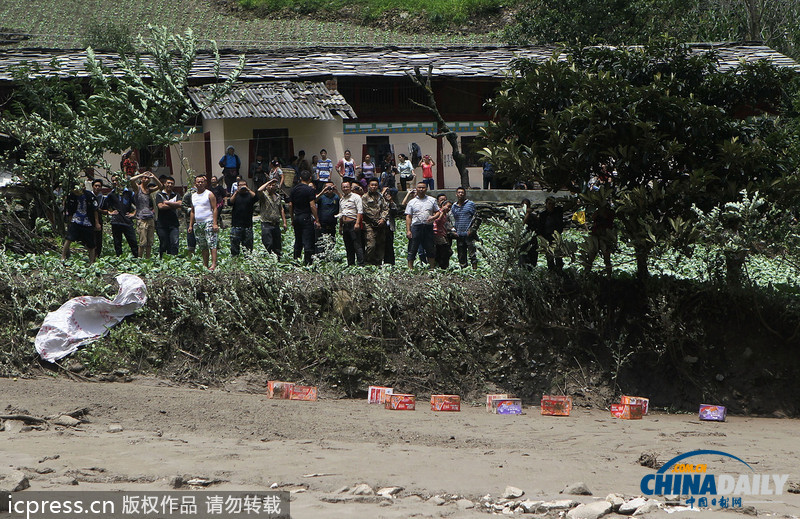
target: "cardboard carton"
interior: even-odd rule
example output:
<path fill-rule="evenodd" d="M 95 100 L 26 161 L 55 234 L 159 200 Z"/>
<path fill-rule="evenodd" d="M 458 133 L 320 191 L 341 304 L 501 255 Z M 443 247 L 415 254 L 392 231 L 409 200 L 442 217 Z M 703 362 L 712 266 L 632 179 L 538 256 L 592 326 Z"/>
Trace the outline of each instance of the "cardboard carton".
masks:
<path fill-rule="evenodd" d="M 408 394 L 393 394 L 388 395 L 385 405 L 385 409 L 396 410 L 415 410 L 415 396 Z"/>
<path fill-rule="evenodd" d="M 492 400 L 492 411 L 497 414 L 508 415 L 517 415 L 522 414 L 522 403 L 521 399 L 515 398 L 506 398 L 504 399 L 498 398 Z"/>
<path fill-rule="evenodd" d="M 634 420 L 642 419 L 643 410 L 641 404 L 611 404 L 611 413 L 615 418 Z"/>
<path fill-rule="evenodd" d="M 289 399 L 291 389 L 294 385 L 294 383 L 287 382 L 273 381 L 268 381 L 268 398 L 273 399 Z"/>
<path fill-rule="evenodd" d="M 699 415 L 700 420 L 709 421 L 717 421 L 724 422 L 726 419 L 727 411 L 726 407 L 722 406 L 705 404 L 700 404 Z"/>
<path fill-rule="evenodd" d="M 460 411 L 460 396 L 456 395 L 431 395 L 431 411 Z"/>
<path fill-rule="evenodd" d="M 393 388 L 380 386 L 369 386 L 368 399 L 368 403 L 372 404 L 375 403 L 381 404 L 385 404 L 388 397 L 393 392 Z"/>
<path fill-rule="evenodd" d="M 560 416 L 569 416 L 572 408 L 572 400 L 570 396 L 543 395 L 541 401 L 541 415 Z"/>
<path fill-rule="evenodd" d="M 290 391 L 290 400 L 317 401 L 317 386 L 307 386 L 293 385 Z"/>
<path fill-rule="evenodd" d="M 649 408 L 649 399 L 642 397 L 628 396 L 622 395 L 620 404 L 640 404 L 642 407 L 642 414 L 647 416 Z"/>
<path fill-rule="evenodd" d="M 486 399 L 486 408 L 487 412 L 493 412 L 492 401 L 496 399 L 504 399 L 513 398 L 513 395 L 509 394 L 487 394 Z"/>

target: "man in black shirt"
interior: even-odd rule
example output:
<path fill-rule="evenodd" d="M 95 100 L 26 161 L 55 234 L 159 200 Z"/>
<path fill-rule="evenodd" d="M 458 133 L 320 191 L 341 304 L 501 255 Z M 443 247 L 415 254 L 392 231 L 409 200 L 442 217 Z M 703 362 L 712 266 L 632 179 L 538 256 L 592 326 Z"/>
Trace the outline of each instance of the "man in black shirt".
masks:
<path fill-rule="evenodd" d="M 316 200 L 316 191 L 314 187 L 310 171 L 305 170 L 300 172 L 300 183 L 292 189 L 290 196 L 289 211 L 292 219 L 295 236 L 294 251 L 294 258 L 299 259 L 304 250 L 304 264 L 311 265 L 315 249 L 315 229 L 320 227 L 317 211 Z"/>
<path fill-rule="evenodd" d="M 182 207 L 182 203 L 177 194 L 173 191 L 174 185 L 174 178 L 170 176 L 164 176 L 161 180 L 165 188 L 156 195 L 156 202 L 158 209 L 158 217 L 156 221 L 155 229 L 159 239 L 159 256 L 163 257 L 164 253 L 177 256 L 179 247 L 180 226 L 177 211 Z"/>
<path fill-rule="evenodd" d="M 122 252 L 122 238 L 125 237 L 132 253 L 133 257 L 138 257 L 138 244 L 135 232 L 133 228 L 133 223 L 132 219 L 135 215 L 136 211 L 134 204 L 134 195 L 133 191 L 121 187 L 117 178 L 112 177 L 113 190 L 106 198 L 103 209 L 111 216 L 111 222 L 112 234 L 115 252 L 117 256 L 121 256 Z"/>
<path fill-rule="evenodd" d="M 232 206 L 232 221 L 230 234 L 231 246 L 231 256 L 238 256 L 240 253 L 240 245 L 243 243 L 246 248 L 252 253 L 254 240 L 253 237 L 253 214 L 254 206 L 257 200 L 256 195 L 248 186 L 246 181 L 240 179 L 236 190 L 228 201 L 228 205 Z"/>
<path fill-rule="evenodd" d="M 317 207 L 317 211 L 319 218 L 320 227 L 317 233 L 317 240 L 321 239 L 323 235 L 330 235 L 333 244 L 335 244 L 337 227 L 338 222 L 336 216 L 339 212 L 339 204 L 340 198 L 338 194 L 334 183 L 328 180 L 316 199 Z"/>

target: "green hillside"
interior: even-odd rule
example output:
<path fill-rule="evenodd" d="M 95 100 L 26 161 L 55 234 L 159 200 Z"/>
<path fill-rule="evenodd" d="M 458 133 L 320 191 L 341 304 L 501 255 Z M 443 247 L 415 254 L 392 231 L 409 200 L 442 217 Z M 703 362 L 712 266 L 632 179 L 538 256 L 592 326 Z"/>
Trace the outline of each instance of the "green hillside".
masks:
<path fill-rule="evenodd" d="M 411 20 L 419 20 L 421 15 L 412 13 L 407 26 L 399 17 L 396 22 L 385 24 L 390 30 L 358 24 L 364 17 L 348 22 L 337 21 L 323 22 L 285 10 L 286 18 L 258 16 L 264 9 L 243 9 L 235 3 L 215 2 L 211 0 L 127 0 L 123 2 L 112 0 L 4 0 L 0 5 L 0 23 L 5 29 L 27 33 L 33 36 L 20 45 L 31 47 L 58 47 L 73 48 L 86 46 L 90 34 L 105 31 L 140 33 L 148 24 L 164 25 L 178 33 L 190 27 L 200 39 L 215 39 L 220 47 L 243 48 L 278 46 L 317 45 L 467 44 L 492 41 L 487 35 L 456 35 L 445 31 L 431 32 L 427 27 L 421 30 L 418 23 L 412 28 Z M 491 0 L 448 0 L 450 6 L 462 3 L 470 5 Z M 472 12 L 465 8 L 458 12 Z"/>

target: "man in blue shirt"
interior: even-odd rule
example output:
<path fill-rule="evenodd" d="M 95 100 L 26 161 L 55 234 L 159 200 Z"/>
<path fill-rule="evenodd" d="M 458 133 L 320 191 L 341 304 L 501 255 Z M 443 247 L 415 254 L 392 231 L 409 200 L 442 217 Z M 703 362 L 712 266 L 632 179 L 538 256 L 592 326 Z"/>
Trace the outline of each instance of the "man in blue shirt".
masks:
<path fill-rule="evenodd" d="M 474 202 L 466 199 L 466 192 L 463 187 L 459 187 L 456 191 L 457 202 L 452 206 L 451 212 L 454 222 L 454 228 L 457 235 L 457 254 L 459 262 L 462 268 L 467 267 L 467 256 L 473 269 L 477 269 L 477 259 L 475 243 L 477 235 L 472 227 L 475 221 L 476 209 Z"/>
<path fill-rule="evenodd" d="M 241 160 L 235 153 L 235 148 L 231 145 L 226 148 L 226 154 L 219 160 L 219 166 L 223 168 L 223 175 L 226 186 L 227 192 L 231 194 L 232 188 L 237 178 L 240 174 L 239 172 L 241 165 Z"/>

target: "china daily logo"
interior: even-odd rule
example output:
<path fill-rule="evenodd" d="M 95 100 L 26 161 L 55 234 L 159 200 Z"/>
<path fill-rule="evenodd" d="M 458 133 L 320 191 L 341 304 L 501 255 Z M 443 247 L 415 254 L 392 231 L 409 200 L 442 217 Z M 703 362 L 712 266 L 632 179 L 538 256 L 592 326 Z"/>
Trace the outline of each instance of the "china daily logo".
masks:
<path fill-rule="evenodd" d="M 641 479 L 640 490 L 644 496 L 660 495 L 687 496 L 686 504 L 690 506 L 706 507 L 718 505 L 722 508 L 742 506 L 742 497 L 758 496 L 781 495 L 789 476 L 788 474 L 757 474 L 749 464 L 734 455 L 717 450 L 696 450 L 679 455 L 665 463 L 656 473 L 647 475 Z M 708 463 L 689 463 L 685 460 L 699 456 L 723 456 L 740 462 L 746 469 L 744 474 L 709 474 Z"/>

